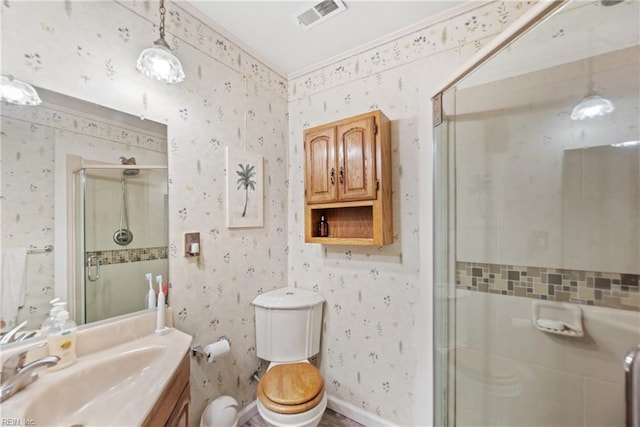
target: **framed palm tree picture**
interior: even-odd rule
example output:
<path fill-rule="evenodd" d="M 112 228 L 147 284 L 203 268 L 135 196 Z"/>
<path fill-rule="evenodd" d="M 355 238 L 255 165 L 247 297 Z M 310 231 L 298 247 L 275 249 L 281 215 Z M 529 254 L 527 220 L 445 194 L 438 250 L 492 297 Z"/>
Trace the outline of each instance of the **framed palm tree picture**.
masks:
<path fill-rule="evenodd" d="M 263 227 L 263 196 L 264 190 L 263 167 L 263 158 L 260 154 L 251 153 L 231 147 L 226 147 L 226 169 L 227 191 L 227 228 L 258 227 Z"/>

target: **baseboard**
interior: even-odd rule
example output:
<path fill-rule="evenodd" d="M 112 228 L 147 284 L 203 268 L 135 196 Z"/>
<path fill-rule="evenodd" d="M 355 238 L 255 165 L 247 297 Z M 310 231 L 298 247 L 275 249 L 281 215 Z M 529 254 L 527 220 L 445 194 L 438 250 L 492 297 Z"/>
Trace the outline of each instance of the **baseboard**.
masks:
<path fill-rule="evenodd" d="M 257 404 L 257 400 L 254 400 L 241 410 L 238 415 L 239 417 L 238 426 L 241 426 L 258 413 Z"/>
<path fill-rule="evenodd" d="M 328 408 L 367 427 L 377 427 L 381 426 L 388 427 L 395 426 L 397 425 L 376 415 L 368 412 L 339 398 L 329 395 L 328 398 Z"/>
<path fill-rule="evenodd" d="M 374 414 L 368 412 L 360 408 L 334 396 L 328 395 L 328 402 L 327 407 L 332 410 L 361 424 L 367 427 L 396 427 L 397 425 Z M 241 426 L 258 413 L 257 404 L 257 400 L 254 400 L 239 412 L 239 420 L 238 425 Z"/>

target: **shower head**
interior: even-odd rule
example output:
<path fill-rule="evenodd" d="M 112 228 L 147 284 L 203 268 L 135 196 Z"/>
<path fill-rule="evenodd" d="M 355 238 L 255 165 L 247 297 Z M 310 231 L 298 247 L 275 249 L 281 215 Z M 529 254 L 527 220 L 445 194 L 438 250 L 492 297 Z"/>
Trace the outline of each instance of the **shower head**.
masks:
<path fill-rule="evenodd" d="M 123 156 L 122 155 L 119 159 L 119 160 L 121 163 L 121 165 L 136 165 L 136 162 L 135 157 L 127 158 Z"/>
<path fill-rule="evenodd" d="M 136 165 L 136 162 L 135 157 L 127 158 L 123 156 L 122 155 L 119 159 L 119 160 L 123 166 L 134 165 Z M 125 176 L 135 176 L 139 174 L 141 170 L 137 169 L 124 169 L 121 173 Z"/>

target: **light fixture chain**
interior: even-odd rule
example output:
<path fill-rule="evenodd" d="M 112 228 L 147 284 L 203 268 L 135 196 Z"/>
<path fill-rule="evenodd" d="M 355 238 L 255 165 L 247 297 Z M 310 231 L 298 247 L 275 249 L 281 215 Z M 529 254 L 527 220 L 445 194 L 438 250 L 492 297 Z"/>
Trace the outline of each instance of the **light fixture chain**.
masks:
<path fill-rule="evenodd" d="M 160 0 L 160 36 L 163 40 L 165 37 L 165 16 L 166 10 L 164 6 L 164 0 Z"/>
<path fill-rule="evenodd" d="M 136 65 L 136 68 L 145 75 L 165 83 L 178 83 L 183 81 L 185 77 L 184 71 L 178 58 L 171 52 L 171 48 L 165 39 L 165 18 L 166 12 L 164 0 L 159 0 L 160 23 L 159 27 L 160 33 L 160 38 L 154 42 L 152 47 L 145 49 L 141 52 Z"/>

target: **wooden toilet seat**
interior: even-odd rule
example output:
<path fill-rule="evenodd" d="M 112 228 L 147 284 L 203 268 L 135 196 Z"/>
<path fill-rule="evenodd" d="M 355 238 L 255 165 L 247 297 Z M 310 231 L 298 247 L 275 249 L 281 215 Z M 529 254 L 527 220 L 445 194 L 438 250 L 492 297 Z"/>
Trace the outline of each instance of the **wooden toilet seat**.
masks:
<path fill-rule="evenodd" d="M 274 366 L 266 372 L 257 386 L 257 396 L 264 407 L 271 411 L 282 414 L 296 414 L 308 411 L 318 405 L 324 396 L 324 381 L 316 367 L 308 363 L 294 363 Z"/>

